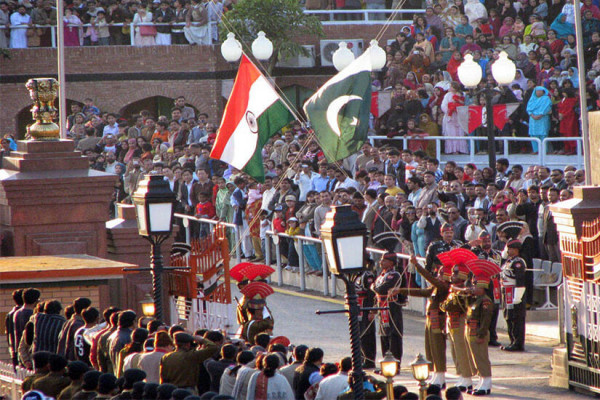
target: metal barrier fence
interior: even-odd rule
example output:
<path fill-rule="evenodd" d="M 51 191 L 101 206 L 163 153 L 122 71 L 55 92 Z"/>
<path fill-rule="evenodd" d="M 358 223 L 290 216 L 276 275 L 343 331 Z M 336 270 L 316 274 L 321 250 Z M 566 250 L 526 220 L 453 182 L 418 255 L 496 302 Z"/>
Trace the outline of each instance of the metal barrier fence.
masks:
<path fill-rule="evenodd" d="M 497 156 L 507 158 L 516 156 L 527 157 L 536 165 L 564 167 L 565 161 L 547 152 L 551 144 L 557 142 L 576 141 L 576 155 L 565 155 L 571 164 L 575 165 L 578 169 L 584 167 L 583 148 L 582 137 L 555 137 L 540 139 L 536 137 L 509 137 L 497 136 L 495 139 L 496 143 L 502 143 L 503 147 L 502 151 L 497 153 Z M 487 153 L 480 155 L 476 154 L 476 142 L 485 142 L 486 147 L 488 138 L 481 136 L 427 136 L 417 140 L 431 140 L 436 142 L 436 158 L 441 161 L 443 154 L 442 150 L 445 140 L 461 140 L 468 141 L 469 153 L 462 155 L 467 159 L 460 162 L 475 163 L 482 161 L 476 157 L 487 157 Z M 537 143 L 539 151 L 537 155 L 533 154 L 510 153 L 509 144 L 515 142 Z M 386 136 L 369 136 L 368 139 L 372 145 L 377 141 L 397 141 L 402 142 L 402 148 L 408 148 L 409 139 L 405 137 L 395 137 L 390 139 Z M 571 162 L 574 157 L 574 162 Z"/>
<path fill-rule="evenodd" d="M 15 368 L 12 364 L 4 362 L 0 362 L 0 399 L 7 400 L 18 400 L 22 397 L 21 385 L 24 379 L 29 376 L 34 372 L 20 367 Z"/>
<path fill-rule="evenodd" d="M 387 19 L 395 10 L 391 9 L 361 9 L 359 10 L 305 10 L 304 13 L 317 16 L 322 19 L 322 25 L 332 25 L 356 24 L 361 25 L 376 25 L 385 23 Z M 178 29 L 182 29 L 187 25 L 184 23 L 135 23 L 112 23 L 101 27 L 118 27 L 129 26 L 130 30 L 130 40 L 131 45 L 135 45 L 135 27 L 144 26 L 168 26 Z M 421 9 L 400 9 L 395 18 L 388 23 L 395 25 L 411 25 L 413 14 L 423 14 L 425 11 Z M 4 26 L 0 26 L 0 32 L 7 30 L 17 30 L 35 28 L 50 28 L 52 47 L 56 47 L 56 25 L 34 25 L 30 26 L 20 25 L 8 27 Z M 207 36 L 211 45 L 214 30 L 218 30 L 218 22 L 212 21 L 208 23 L 208 29 Z M 92 27 L 92 24 L 85 24 L 77 25 L 68 23 L 67 27 L 84 28 Z M 201 26 L 196 23 L 192 23 L 192 26 Z"/>
<path fill-rule="evenodd" d="M 272 231 L 267 231 L 267 235 L 265 241 L 265 264 L 270 265 L 275 265 L 276 273 L 276 282 L 279 287 L 287 283 L 284 280 L 282 256 L 278 244 L 281 238 L 285 238 L 296 241 L 301 245 L 298 248 L 300 291 L 306 291 L 306 283 L 307 261 L 304 252 L 304 244 L 312 244 L 316 246 L 321 257 L 322 287 L 322 292 L 324 296 L 337 297 L 337 284 L 335 276 L 331 274 L 328 267 L 326 254 L 323 248 L 321 239 L 299 235 L 291 236 L 281 233 L 276 233 Z M 219 224 L 232 229 L 235 235 L 236 243 L 240 243 L 245 232 L 241 232 L 234 224 L 221 222 L 208 219 L 198 218 L 188 215 L 176 213 L 175 217 L 183 220 L 183 224 L 186 230 L 186 241 L 190 244 L 190 221 L 205 223 L 213 227 Z M 242 262 L 241 245 L 234 245 L 232 252 L 235 252 L 236 263 Z M 387 251 L 370 247 L 366 249 L 371 257 L 382 255 Z M 411 254 L 396 253 L 398 258 L 402 260 L 410 260 Z M 424 262 L 426 258 L 416 257 L 419 261 Z"/>
<path fill-rule="evenodd" d="M 142 26 L 168 26 L 174 28 L 183 30 L 187 23 L 154 23 L 150 22 L 144 23 L 135 23 L 115 23 L 102 26 L 102 28 L 109 27 L 107 28 L 129 26 L 130 32 L 129 34 L 131 46 L 135 46 L 135 28 Z M 10 31 L 34 28 L 50 28 L 51 40 L 51 47 L 55 49 L 57 37 L 56 29 L 56 25 L 37 25 L 27 26 L 19 25 L 17 26 L 12 26 L 8 28 L 4 26 L 0 26 L 0 32 L 2 32 L 6 29 L 10 29 Z M 208 28 L 206 36 L 209 43 L 206 44 L 212 44 L 213 32 L 218 29 L 217 22 L 212 21 L 208 23 Z M 94 27 L 98 28 L 98 25 L 86 24 L 77 25 L 75 24 L 67 24 L 66 27 L 82 28 Z M 197 23 L 191 23 L 192 26 L 202 26 Z"/>

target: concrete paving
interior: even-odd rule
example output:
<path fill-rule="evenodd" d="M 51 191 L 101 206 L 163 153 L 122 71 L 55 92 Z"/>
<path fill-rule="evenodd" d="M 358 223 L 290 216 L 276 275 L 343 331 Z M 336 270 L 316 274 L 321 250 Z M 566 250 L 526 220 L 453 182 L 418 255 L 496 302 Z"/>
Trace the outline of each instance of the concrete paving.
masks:
<path fill-rule="evenodd" d="M 276 293 L 268 298 L 269 306 L 275 317 L 275 335 L 285 335 L 295 344 L 303 344 L 324 348 L 325 360 L 333 362 L 350 353 L 347 316 L 343 314 L 316 315 L 314 311 L 339 309 L 343 307 L 343 300 L 324 297 L 315 292 L 299 292 L 294 288 L 290 287 L 276 288 Z M 577 399 L 587 397 L 564 389 L 552 388 L 547 384 L 551 371 L 550 362 L 553 348 L 559 345 L 556 328 L 547 323 L 531 323 L 530 330 L 538 333 L 549 332 L 544 337 L 528 334 L 525 353 L 507 353 L 495 348 L 489 348 L 493 367 L 494 386 L 488 399 Z M 418 312 L 406 311 L 404 315 L 404 355 L 401 367 L 401 372 L 394 382 L 405 385 L 412 391 L 417 391 L 417 384 L 412 378 L 409 365 L 417 353 L 424 353 L 424 319 Z M 455 372 L 449 348 L 447 354 L 449 368 L 447 382 L 452 385 L 456 380 Z M 500 342 L 507 344 L 509 338 L 500 331 Z M 382 356 L 378 346 L 378 358 Z"/>

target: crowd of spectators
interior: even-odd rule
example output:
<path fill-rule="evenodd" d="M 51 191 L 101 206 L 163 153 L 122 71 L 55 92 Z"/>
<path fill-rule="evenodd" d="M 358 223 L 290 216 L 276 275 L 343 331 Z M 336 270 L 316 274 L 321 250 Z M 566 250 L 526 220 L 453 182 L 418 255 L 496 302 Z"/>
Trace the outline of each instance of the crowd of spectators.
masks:
<path fill-rule="evenodd" d="M 432 142 L 422 139 L 427 136 L 486 136 L 485 121 L 470 133 L 460 121 L 456 108 L 465 105 L 485 105 L 485 95 L 478 90 L 486 86 L 496 87 L 490 68 L 503 50 L 518 68 L 515 80 L 506 87 L 497 88 L 492 102 L 496 104 L 517 103 L 520 107 L 509 116 L 507 122 L 495 135 L 509 137 L 564 138 L 580 136 L 579 86 L 585 86 L 588 110 L 597 110 L 600 85 L 600 10 L 598 0 L 586 0 L 581 3 L 586 81 L 580 83 L 576 60 L 573 0 L 526 0 L 511 2 L 507 0 L 440 1 L 412 5 L 426 8 L 425 13 L 415 13 L 413 23 L 402 27 L 394 40 L 386 45 L 388 61 L 382 71 L 373 75 L 373 90 L 390 92 L 392 108 L 374 120 L 373 129 L 375 133 L 393 138 L 411 137 L 411 150 L 424 150 L 432 157 Z M 147 3 L 73 0 L 67 7 L 65 40 L 68 45 L 87 45 L 130 44 L 130 27 L 117 24 L 131 22 L 135 24 L 134 45 L 209 44 L 218 42 L 217 29 L 208 30 L 209 22 L 217 22 L 233 3 L 216 0 L 204 1 L 164 0 Z M 0 35 L 0 47 L 48 46 L 50 42 L 50 28 L 32 26 L 54 23 L 56 11 L 49 0 L 39 0 L 34 4 L 26 0 L 15 2 L 0 2 L 0 26 L 6 35 Z M 328 2 L 318 0 L 304 2 L 306 9 L 379 9 L 399 6 L 396 1 L 391 4 L 384 0 L 340 0 Z M 483 78 L 478 89 L 464 90 L 458 79 L 457 69 L 468 53 L 483 69 Z M 549 153 L 576 154 L 578 142 L 565 140 L 548 144 Z M 444 140 L 444 154 L 468 154 L 468 141 Z M 509 144 L 511 152 L 538 153 L 537 142 L 516 141 Z M 88 28 L 77 27 L 83 23 L 93 23 Z M 477 152 L 484 152 L 483 146 L 477 143 Z M 183 25 L 159 25 L 177 23 Z"/>
<path fill-rule="evenodd" d="M 163 0 L 147 1 L 74 0 L 66 2 L 64 13 L 64 46 L 90 46 L 131 45 L 142 46 L 184 44 L 209 45 L 218 40 L 217 26 L 224 11 L 231 6 L 231 1 L 222 2 L 218 0 Z M 0 48 L 50 47 L 52 43 L 51 26 L 56 26 L 57 15 L 55 1 L 49 0 L 7 0 L 0 2 Z M 131 36 L 132 25 L 134 30 Z"/>
<path fill-rule="evenodd" d="M 23 400 L 90 400 L 95 399 L 196 400 L 332 400 L 353 398 L 349 391 L 348 374 L 352 367 L 351 359 L 347 357 L 327 363 L 322 348 L 288 344 L 289 340 L 272 339 L 268 332 L 257 334 L 252 343 L 231 338 L 218 331 L 202 329 L 189 333 L 181 325 L 169 325 L 149 317 L 137 317 L 135 312 L 111 306 L 101 311 L 94 307 L 90 299 L 82 297 L 76 299 L 64 309 L 58 300 L 41 300 L 42 294 L 36 287 L 13 291 L 14 306 L 6 316 L 7 337 L 13 364 L 34 372 L 22 381 Z M 370 399 L 385 399 L 385 383 L 371 376 L 365 386 Z M 394 390 L 395 398 L 409 400 L 419 399 L 418 395 L 407 390 L 405 386 L 395 385 Z M 444 395 L 447 400 L 461 399 L 461 391 L 450 387 Z M 442 399 L 440 387 L 432 386 L 428 400 Z"/>
<path fill-rule="evenodd" d="M 299 264 L 298 254 L 301 246 L 311 274 L 321 274 L 322 268 L 319 247 L 292 239 L 298 235 L 319 238 L 321 225 L 331 205 L 350 204 L 370 230 L 370 244 L 389 250 L 425 256 L 428 245 L 440 237 L 439 227 L 445 220 L 454 225 L 455 239 L 465 242 L 475 240 L 482 229 L 489 231 L 493 240 L 502 239 L 496 234 L 495 225 L 509 220 L 524 221 L 536 245 L 529 257 L 559 261 L 558 236 L 549 205 L 573 197 L 573 187 L 584 184 L 585 172 L 572 166 L 552 169 L 541 165 L 511 165 L 507 159 L 499 159 L 494 168 L 468 163 L 462 166 L 451 160 L 442 165 L 426 151 L 419 149 L 402 149 L 396 143 L 378 139 L 373 147 L 368 141 L 358 153 L 338 163 L 328 163 L 319 144 L 299 122 L 292 123 L 268 141 L 262 150 L 265 174 L 265 183 L 260 183 L 235 168 L 210 157 L 211 146 L 216 138 L 216 126 L 210 116 L 196 111 L 180 96 L 175 101 L 169 119 L 165 116 L 153 117 L 146 109 L 128 119 L 109 113 L 101 112 L 91 99 L 85 99 L 83 108 L 75 103 L 67 120 L 70 136 L 89 160 L 90 168 L 119 175 L 112 206 L 117 202 L 129 202 L 145 173 L 155 172 L 164 174 L 178 200 L 176 212 L 235 224 L 241 232 L 243 258 L 260 260 L 264 258 L 264 240 L 269 230 L 293 237 L 282 239 L 279 244 L 287 268 L 297 272 Z M 208 225 L 193 223 L 190 230 L 193 237 L 202 237 L 209 231 Z M 185 241 L 185 230 L 182 226 L 177 240 Z M 4 139 L 9 149 L 14 142 Z"/>

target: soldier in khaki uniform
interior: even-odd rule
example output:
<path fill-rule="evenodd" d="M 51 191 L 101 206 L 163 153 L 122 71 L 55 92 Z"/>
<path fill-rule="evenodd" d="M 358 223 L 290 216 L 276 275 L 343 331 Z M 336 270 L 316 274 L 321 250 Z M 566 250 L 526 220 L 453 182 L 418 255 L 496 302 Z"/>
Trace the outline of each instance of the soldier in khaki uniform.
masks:
<path fill-rule="evenodd" d="M 32 385 L 31 389 L 39 391 L 50 397 L 57 398 L 60 392 L 70 384 L 70 379 L 65 376 L 65 368 L 68 364 L 67 359 L 59 355 L 53 354 L 49 357 L 49 366 L 50 372 L 46 375 L 35 380 Z"/>
<path fill-rule="evenodd" d="M 32 385 L 35 380 L 44 376 L 48 374 L 49 370 L 49 364 L 48 366 L 49 357 L 53 354 L 46 351 L 40 351 L 35 353 L 34 353 L 32 357 L 35 370 L 34 374 L 25 378 L 22 383 L 21 388 L 23 394 L 31 389 Z"/>
<path fill-rule="evenodd" d="M 198 384 L 199 374 L 199 367 L 204 361 L 219 352 L 220 347 L 211 341 L 200 336 L 193 336 L 185 332 L 177 332 L 175 336 L 176 350 L 163 356 L 160 362 L 160 384 L 169 383 L 181 388 L 197 393 L 196 385 Z M 194 341 L 204 347 L 197 349 L 193 349 L 192 344 Z"/>
<path fill-rule="evenodd" d="M 469 291 L 472 301 L 467 313 L 468 337 L 468 346 L 470 351 L 470 355 L 475 366 L 477 373 L 480 377 L 479 385 L 470 393 L 475 396 L 489 395 L 491 393 L 492 377 L 491 365 L 488 352 L 489 334 L 489 327 L 492 317 L 494 306 L 492 300 L 484 294 L 490 282 L 490 276 L 482 271 L 474 271 L 474 281 L 475 285 L 471 287 Z"/>
<path fill-rule="evenodd" d="M 469 350 L 465 333 L 466 329 L 466 317 L 468 306 L 468 300 L 466 295 L 455 292 L 451 292 L 448 297 L 441 305 L 441 309 L 446 312 L 447 320 L 447 330 L 452 348 L 452 355 L 456 367 L 457 375 L 459 375 L 459 380 L 456 385 L 463 393 L 472 389 L 472 377 L 475 371 L 472 359 L 469 354 Z M 470 271 L 464 264 L 457 264 L 452 268 L 450 280 L 453 287 L 464 287 Z"/>
<path fill-rule="evenodd" d="M 437 277 L 419 264 L 414 254 L 409 261 L 417 270 L 432 286 L 424 289 L 416 288 L 397 288 L 395 292 L 412 296 L 428 298 L 426 309 L 425 344 L 426 354 L 427 359 L 432 361 L 433 369 L 433 375 L 429 383 L 432 385 L 437 385 L 441 387 L 445 384 L 446 358 L 445 313 L 440 310 L 440 304 L 447 298 L 449 291 L 448 276 L 444 276 L 441 268 Z"/>

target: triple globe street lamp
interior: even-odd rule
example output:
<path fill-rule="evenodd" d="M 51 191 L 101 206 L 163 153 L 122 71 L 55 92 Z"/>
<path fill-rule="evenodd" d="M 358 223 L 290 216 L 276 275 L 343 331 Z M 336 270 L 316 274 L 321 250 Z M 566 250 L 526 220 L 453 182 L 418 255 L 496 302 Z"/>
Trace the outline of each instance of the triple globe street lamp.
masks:
<path fill-rule="evenodd" d="M 481 91 L 486 96 L 486 123 L 487 130 L 489 166 L 495 171 L 496 161 L 495 130 L 493 119 L 493 106 L 492 101 L 495 89 L 486 85 L 486 88 Z M 507 52 L 501 51 L 497 60 L 492 64 L 491 68 L 492 76 L 499 86 L 505 86 L 514 81 L 516 70 L 515 63 L 508 59 Z M 466 87 L 470 89 L 477 87 L 482 79 L 483 73 L 481 66 L 474 61 L 471 54 L 466 54 L 463 61 L 457 71 L 460 82 Z"/>

